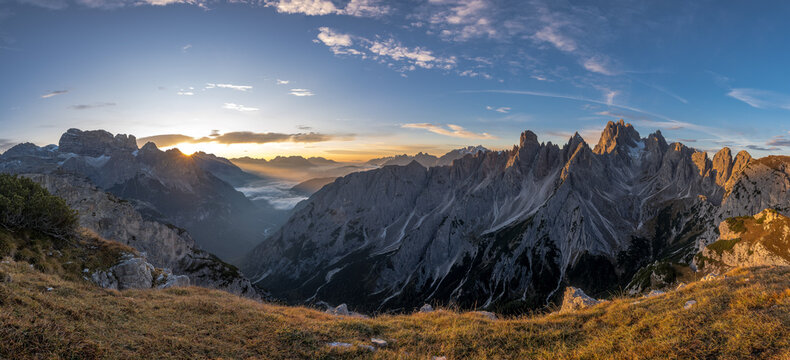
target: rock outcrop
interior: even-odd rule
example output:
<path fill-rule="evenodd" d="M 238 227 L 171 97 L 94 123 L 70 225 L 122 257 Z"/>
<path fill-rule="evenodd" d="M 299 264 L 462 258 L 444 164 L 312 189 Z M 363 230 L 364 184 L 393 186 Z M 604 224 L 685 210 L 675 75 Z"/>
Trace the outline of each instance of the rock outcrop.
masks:
<path fill-rule="evenodd" d="M 698 268 L 708 271 L 721 271 L 736 267 L 773 266 L 790 266 L 790 219 L 773 209 L 766 209 L 753 216 L 745 216 L 730 218 L 722 222 L 719 227 L 720 236 L 717 241 L 705 246 L 695 259 Z"/>
<path fill-rule="evenodd" d="M 602 302 L 591 297 L 584 293 L 581 289 L 573 287 L 567 287 L 563 295 L 563 298 L 559 312 L 561 313 L 565 313 L 587 308 L 601 303 Z"/>

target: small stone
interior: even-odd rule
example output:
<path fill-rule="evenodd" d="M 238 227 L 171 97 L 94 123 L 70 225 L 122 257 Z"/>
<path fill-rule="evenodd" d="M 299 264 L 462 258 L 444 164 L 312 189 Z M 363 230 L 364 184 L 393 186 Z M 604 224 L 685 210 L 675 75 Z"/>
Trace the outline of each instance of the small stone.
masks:
<path fill-rule="evenodd" d="M 164 279 L 162 279 L 163 283 L 159 284 L 156 288 L 163 289 L 178 287 L 185 287 L 190 286 L 190 278 L 186 275 L 176 275 L 170 274 Z"/>
<path fill-rule="evenodd" d="M 419 310 L 419 312 L 423 313 L 427 313 L 432 312 L 434 311 L 433 307 L 429 304 L 424 304 Z"/>
<path fill-rule="evenodd" d="M 386 347 L 388 343 L 385 340 L 376 338 L 371 338 L 371 342 L 375 345 L 379 347 Z"/>
<path fill-rule="evenodd" d="M 696 300 L 688 300 L 684 305 L 684 309 L 689 309 L 698 303 L 697 302 Z"/>
<path fill-rule="evenodd" d="M 478 315 L 480 315 L 489 319 L 490 320 L 497 320 L 497 316 L 494 313 L 486 311 L 475 311 L 474 313 Z"/>
<path fill-rule="evenodd" d="M 334 308 L 327 309 L 327 313 L 334 315 L 343 316 L 347 316 L 351 315 L 346 304 L 344 303 L 343 303 Z"/>
<path fill-rule="evenodd" d="M 666 294 L 664 291 L 656 290 L 652 290 L 644 297 L 650 298 L 660 296 Z"/>
<path fill-rule="evenodd" d="M 83 273 L 90 273 L 90 270 L 88 268 L 84 268 L 86 269 L 83 269 Z"/>
<path fill-rule="evenodd" d="M 353 345 L 349 343 L 337 342 L 331 342 L 327 344 L 327 345 L 331 347 L 335 347 L 348 348 L 352 346 Z"/>
<path fill-rule="evenodd" d="M 54 288 L 52 287 L 48 287 L 47 286 L 46 291 L 50 292 L 54 290 Z"/>

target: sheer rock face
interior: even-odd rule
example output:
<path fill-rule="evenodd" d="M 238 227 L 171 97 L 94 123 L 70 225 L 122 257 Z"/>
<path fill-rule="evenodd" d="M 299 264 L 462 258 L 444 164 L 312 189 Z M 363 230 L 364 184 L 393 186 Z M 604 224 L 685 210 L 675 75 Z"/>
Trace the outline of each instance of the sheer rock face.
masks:
<path fill-rule="evenodd" d="M 174 282 L 169 286 L 182 286 L 185 280 L 176 276 L 187 275 L 193 285 L 223 290 L 239 295 L 255 298 L 259 297 L 249 282 L 232 266 L 211 255 L 197 249 L 194 241 L 188 232 L 175 226 L 145 219 L 131 204 L 99 189 L 86 181 L 70 175 L 38 174 L 23 174 L 45 187 L 51 193 L 64 199 L 69 206 L 78 211 L 80 226 L 92 230 L 102 237 L 131 246 L 144 255 L 145 261 L 155 267 L 169 269 L 175 274 L 172 280 L 168 277 L 165 282 Z M 94 281 L 104 287 L 120 289 L 128 288 L 121 277 L 125 269 L 108 273 L 99 272 L 93 275 Z M 141 272 L 126 271 L 133 275 Z M 151 288 L 150 281 L 147 288 Z"/>
<path fill-rule="evenodd" d="M 130 152 L 138 150 L 135 136 L 119 134 L 113 137 L 111 133 L 103 130 L 89 131 L 83 131 L 76 129 L 70 129 L 61 136 L 59 143 L 60 151 L 84 156 L 95 157 L 99 157 L 105 155 L 109 156 L 116 152 Z"/>
<path fill-rule="evenodd" d="M 115 136 L 105 131 L 83 131 L 71 129 L 62 135 L 59 146 L 38 147 L 32 144 L 17 145 L 0 156 L 0 172 L 23 173 L 64 173 L 86 178 L 94 185 L 132 203 L 148 219 L 173 224 L 190 231 L 200 246 L 227 259 L 235 259 L 262 240 L 262 233 L 268 230 L 274 231 L 274 224 L 267 220 L 267 210 L 256 205 L 218 176 L 233 180 L 247 179 L 242 171 L 224 159 L 202 154 L 192 158 L 175 149 L 161 151 L 151 142 L 138 149 L 134 136 L 120 135 Z"/>
<path fill-rule="evenodd" d="M 344 303 L 368 311 L 412 308 L 429 301 L 486 307 L 509 306 L 536 307 L 558 298 L 564 285 L 576 285 L 597 293 L 627 283 L 633 273 L 658 258 L 671 255 L 690 261 L 708 228 L 712 228 L 725 193 L 721 183 L 734 182 L 749 155 L 738 156 L 734 161 L 727 150 L 710 159 L 706 154 L 678 143 L 668 144 L 659 131 L 642 139 L 632 126 L 621 121 L 608 123 L 594 150 L 577 133 L 563 146 L 539 142 L 535 133 L 524 131 L 517 146 L 508 151 L 480 152 L 455 160 L 452 166 L 426 168 L 416 163 L 351 174 L 327 185 L 295 209 L 288 223 L 254 250 L 243 262 L 243 269 L 258 286 L 292 302 Z"/>

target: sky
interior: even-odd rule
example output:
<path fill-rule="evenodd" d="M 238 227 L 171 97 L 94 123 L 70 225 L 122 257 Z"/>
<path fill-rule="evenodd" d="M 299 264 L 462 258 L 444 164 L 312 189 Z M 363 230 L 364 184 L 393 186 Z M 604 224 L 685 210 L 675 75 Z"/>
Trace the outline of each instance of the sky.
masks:
<path fill-rule="evenodd" d="M 188 153 L 200 150 L 227 157 L 321 156 L 347 161 L 422 151 L 439 155 L 454 148 L 479 144 L 492 149 L 510 149 L 527 128 L 538 134 L 540 140 L 562 145 L 576 131 L 594 145 L 607 121 L 622 119 L 633 124 L 643 137 L 659 129 L 668 140 L 711 152 L 726 146 L 758 156 L 790 153 L 790 45 L 789 1 L 541 1 L 429 0 L 419 1 L 323 0 L 0 0 L 0 152 L 19 142 L 55 143 L 67 128 L 99 129 L 128 134 Z"/>

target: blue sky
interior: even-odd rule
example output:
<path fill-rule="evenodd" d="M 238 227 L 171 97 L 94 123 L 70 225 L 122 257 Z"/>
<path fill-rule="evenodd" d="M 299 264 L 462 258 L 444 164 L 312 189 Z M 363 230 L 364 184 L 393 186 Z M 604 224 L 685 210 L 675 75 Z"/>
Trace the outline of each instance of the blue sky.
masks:
<path fill-rule="evenodd" d="M 177 145 L 186 152 L 202 150 L 225 156 L 315 155 L 346 160 L 365 160 L 374 156 L 423 151 L 438 154 L 460 146 L 481 144 L 494 149 L 510 148 L 525 128 L 537 132 L 541 140 L 564 144 L 575 130 L 594 144 L 606 121 L 622 118 L 634 124 L 643 136 L 660 129 L 668 139 L 711 152 L 726 145 L 758 156 L 790 153 L 790 49 L 785 42 L 790 30 L 790 3 L 779 1 L 753 3 L 730 1 L 517 1 L 441 0 L 390 2 L 370 0 L 277 0 L 265 1 L 147 0 L 1 0 L 0 11 L 0 150 L 20 141 L 53 144 L 67 128 L 98 129 L 152 138 L 161 146 Z"/>

